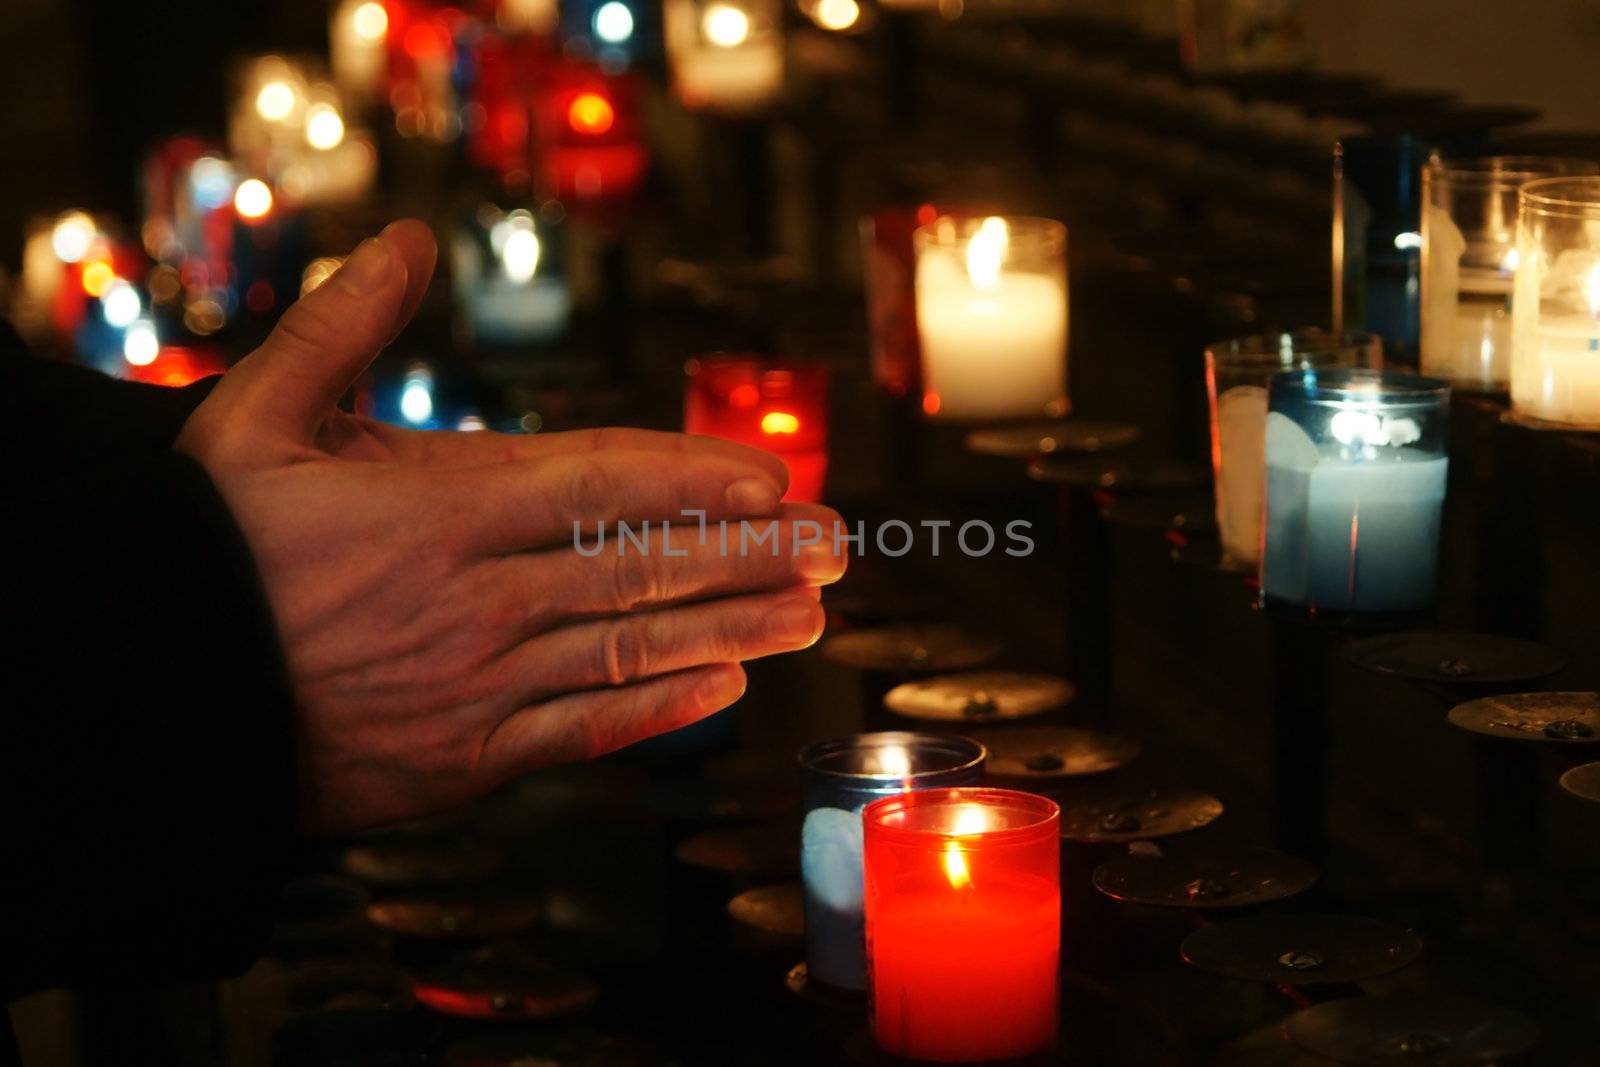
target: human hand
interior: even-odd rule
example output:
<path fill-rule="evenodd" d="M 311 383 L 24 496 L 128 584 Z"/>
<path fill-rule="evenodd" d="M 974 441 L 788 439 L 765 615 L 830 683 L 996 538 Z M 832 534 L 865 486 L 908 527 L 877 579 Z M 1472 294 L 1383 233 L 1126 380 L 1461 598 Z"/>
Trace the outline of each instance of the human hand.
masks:
<path fill-rule="evenodd" d="M 255 556 L 281 635 L 297 703 L 304 825 L 314 831 L 344 831 L 425 814 L 471 799 L 517 774 L 552 763 L 592 757 L 720 710 L 743 694 L 743 660 L 808 646 L 822 631 L 816 587 L 838 579 L 845 564 L 830 541 L 795 549 L 795 522 L 809 520 L 830 531 L 837 515 L 825 507 L 779 505 L 787 474 L 773 456 L 714 440 L 625 429 L 516 437 L 490 434 L 411 434 L 337 411 L 337 400 L 416 309 L 431 273 L 435 247 L 425 225 L 407 220 L 362 245 L 330 279 L 289 309 L 264 345 L 233 368 L 187 422 L 175 447 L 202 463 L 229 504 Z M 779 550 L 724 554 L 716 536 L 701 545 L 688 524 L 674 526 L 667 556 L 661 523 L 701 509 L 709 520 L 778 520 Z M 650 549 L 582 555 L 574 546 L 574 523 L 590 543 L 597 523 L 639 525 L 650 520 Z"/>

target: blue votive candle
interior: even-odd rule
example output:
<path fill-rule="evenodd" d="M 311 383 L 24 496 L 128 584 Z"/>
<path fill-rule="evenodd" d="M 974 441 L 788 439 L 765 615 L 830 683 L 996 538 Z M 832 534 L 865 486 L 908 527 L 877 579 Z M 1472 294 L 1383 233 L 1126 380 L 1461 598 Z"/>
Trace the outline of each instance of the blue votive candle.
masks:
<path fill-rule="evenodd" d="M 1265 451 L 1266 469 L 1264 539 L 1260 578 L 1265 601 L 1317 613 L 1359 616 L 1403 615 L 1427 611 L 1435 601 L 1440 524 L 1448 470 L 1445 433 L 1449 388 L 1443 381 L 1368 370 L 1285 372 L 1271 381 Z"/>
<path fill-rule="evenodd" d="M 801 855 L 806 921 L 808 977 L 841 990 L 866 990 L 862 808 L 874 800 L 907 791 L 977 784 L 981 777 L 987 753 L 983 745 L 964 737 L 897 731 L 854 735 L 813 744 L 798 754 L 803 776 L 805 817 L 802 829 Z"/>

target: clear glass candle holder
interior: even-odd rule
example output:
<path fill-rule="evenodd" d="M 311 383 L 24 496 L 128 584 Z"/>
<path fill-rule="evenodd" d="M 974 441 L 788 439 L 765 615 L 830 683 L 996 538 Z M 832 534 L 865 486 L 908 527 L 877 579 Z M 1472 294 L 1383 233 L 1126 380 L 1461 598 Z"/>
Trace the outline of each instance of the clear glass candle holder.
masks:
<path fill-rule="evenodd" d="M 970 1062 L 1025 1056 L 1050 1047 L 1057 1031 L 1060 936 L 1060 810 L 1052 800 L 1033 794 L 985 787 L 917 791 L 876 801 L 864 810 L 866 919 L 871 1025 L 877 1045 L 892 1055 L 923 1061 Z"/>
<path fill-rule="evenodd" d="M 825 365 L 738 354 L 716 354 L 686 362 L 685 432 L 722 438 L 771 452 L 785 462 L 791 476 L 786 501 L 816 502 L 821 499 L 828 462 L 828 374 Z"/>
<path fill-rule="evenodd" d="M 784 70 L 783 9 L 775 0 L 665 0 L 663 11 L 664 41 L 676 96 L 686 107 L 736 113 L 755 111 L 770 103 L 783 90 Z"/>
<path fill-rule="evenodd" d="M 1271 380 L 1265 442 L 1266 469 L 1264 535 L 1260 574 L 1262 595 L 1267 603 L 1330 616 L 1401 616 L 1425 612 L 1435 601 L 1439 534 L 1448 467 L 1446 433 L 1449 385 L 1440 380 L 1361 369 L 1285 372 Z"/>
<path fill-rule="evenodd" d="M 809 746 L 799 754 L 803 783 L 805 817 L 802 829 L 802 870 L 806 918 L 808 977 L 839 989 L 864 992 L 867 982 L 864 929 L 862 808 L 876 799 L 916 790 L 976 784 L 982 776 L 987 754 L 983 745 L 963 737 L 892 731 L 837 738 Z"/>
<path fill-rule="evenodd" d="M 1065 225 L 1045 218 L 991 216 L 963 218 L 944 215 L 914 232 L 917 333 L 921 347 L 925 413 L 934 418 L 973 422 L 1060 415 L 1067 410 L 1067 356 L 1068 316 Z"/>
<path fill-rule="evenodd" d="M 1545 178 L 1524 184 L 1520 190 L 1517 229 L 1518 267 L 1513 305 L 1512 409 L 1522 418 L 1555 427 L 1600 430 L 1600 177 Z"/>
<path fill-rule="evenodd" d="M 1340 334 L 1314 328 L 1219 341 L 1205 351 L 1216 513 L 1222 547 L 1229 562 L 1253 568 L 1258 563 L 1265 474 L 1265 436 L 1268 411 L 1268 386 L 1272 378 L 1283 371 L 1365 367 L 1376 369 L 1382 365 L 1382 342 L 1375 334 L 1353 331 Z"/>
<path fill-rule="evenodd" d="M 1459 388 L 1504 393 L 1509 388 L 1511 353 L 1511 311 L 1514 282 L 1519 256 L 1516 246 L 1517 195 L 1523 183 L 1545 177 L 1598 173 L 1596 163 L 1537 156 L 1502 156 L 1447 160 L 1435 156 L 1423 170 L 1421 237 L 1421 366 L 1423 373 L 1452 381 Z"/>
<path fill-rule="evenodd" d="M 451 287 L 462 325 L 476 342 L 498 345 L 536 344 L 551 341 L 564 332 L 572 313 L 573 299 L 563 260 L 564 230 L 560 208 L 505 207 L 498 203 L 484 203 L 457 227 L 451 242 Z"/>

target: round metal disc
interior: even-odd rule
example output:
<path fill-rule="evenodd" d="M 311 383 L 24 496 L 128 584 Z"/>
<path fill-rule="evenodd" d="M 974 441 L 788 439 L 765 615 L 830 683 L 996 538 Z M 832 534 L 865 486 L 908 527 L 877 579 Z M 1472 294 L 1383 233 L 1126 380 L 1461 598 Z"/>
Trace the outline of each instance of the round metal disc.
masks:
<path fill-rule="evenodd" d="M 373 843 L 348 849 L 343 855 L 342 864 L 347 873 L 371 884 L 389 887 L 441 884 L 458 884 L 480 881 L 500 870 L 503 860 L 499 852 L 486 846 L 460 841 L 394 841 Z"/>
<path fill-rule="evenodd" d="M 1346 660 L 1365 670 L 1423 681 L 1468 684 L 1498 684 L 1536 680 L 1556 673 L 1567 664 L 1567 656 L 1560 651 L 1538 643 L 1488 634 L 1461 632 L 1420 631 L 1407 633 L 1385 634 L 1354 641 L 1343 650 Z"/>
<path fill-rule="evenodd" d="M 892 688 L 884 697 L 884 705 L 892 712 L 915 720 L 955 723 L 976 723 L 1006 721 L 1027 718 L 1060 708 L 1070 702 L 1076 694 L 1075 686 L 1064 679 L 1049 675 L 1007 671 L 973 671 L 911 681 Z"/>
<path fill-rule="evenodd" d="M 450 894 L 433 897 L 392 898 L 375 902 L 366 909 L 369 921 L 381 928 L 409 937 L 434 939 L 471 940 L 490 938 L 525 931 L 538 924 L 544 913 L 543 903 L 527 897 L 500 892 Z"/>
<path fill-rule="evenodd" d="M 1404 928 L 1358 916 L 1311 914 L 1266 914 L 1239 919 L 1197 930 L 1186 938 L 1180 947 L 1183 960 L 1206 972 L 1243 980 L 1298 985 L 1357 982 L 1386 974 L 1412 963 L 1422 954 L 1422 944 L 1415 934 Z"/>
<path fill-rule="evenodd" d="M 1557 692 L 1553 693 L 1529 693 L 1487 697 L 1463 703 L 1451 709 L 1448 716 L 1450 722 L 1463 729 L 1497 738 L 1536 741 L 1553 744 L 1583 744 L 1600 742 L 1600 696 L 1592 692 Z"/>
<path fill-rule="evenodd" d="M 732 874 L 786 876 L 799 874 L 799 824 L 791 820 L 707 831 L 685 839 L 675 849 L 676 859 L 690 866 Z"/>
<path fill-rule="evenodd" d="M 736 921 L 767 933 L 797 937 L 804 935 L 804 910 L 802 886 L 798 883 L 788 883 L 780 885 L 762 887 L 739 894 L 728 903 L 729 914 Z"/>
<path fill-rule="evenodd" d="M 634 1067 L 642 1061 L 638 1050 L 621 1039 L 590 1032 L 568 1032 L 552 1033 L 544 1027 L 525 1027 L 513 1025 L 509 1029 L 489 1028 L 452 1042 L 445 1048 L 442 1061 L 445 1067 Z"/>
<path fill-rule="evenodd" d="M 1536 1043 L 1541 1033 L 1538 1023 L 1515 1011 L 1452 994 L 1424 993 L 1357 997 L 1320 1004 L 1289 1016 L 1284 1026 L 1293 1042 L 1303 1049 L 1344 1063 L 1364 1065 L 1423 1064 L 1445 1067 L 1497 1063 L 1520 1056 Z"/>
<path fill-rule="evenodd" d="M 901 625 L 846 632 L 831 638 L 822 645 L 824 659 L 836 664 L 857 669 L 908 674 L 920 674 L 978 667 L 994 659 L 1003 647 L 998 639 L 949 625 Z"/>
<path fill-rule="evenodd" d="M 1075 488 L 1117 490 L 1127 492 L 1155 492 L 1204 488 L 1211 478 L 1209 468 L 1175 461 L 1149 458 L 1087 457 L 1036 459 L 1028 466 L 1029 477 L 1037 481 Z"/>
<path fill-rule="evenodd" d="M 1561 775 L 1559 781 L 1562 789 L 1576 797 L 1593 802 L 1600 803 L 1600 762 L 1592 762 L 1571 768 Z"/>
<path fill-rule="evenodd" d="M 1122 767 L 1137 758 L 1143 748 L 1137 740 L 1122 735 L 1069 727 L 1019 727 L 1010 729 L 972 732 L 968 736 L 984 745 L 989 753 L 985 768 L 989 776 L 1022 779 L 1060 779 L 1102 773 Z"/>
<path fill-rule="evenodd" d="M 1119 843 L 1165 837 L 1187 832 L 1208 825 L 1224 811 L 1221 801 L 1209 794 L 1183 789 L 1155 789 L 1139 793 L 1101 797 L 1063 805 L 1061 815 L 1061 834 L 1064 839 L 1080 843 Z"/>
<path fill-rule="evenodd" d="M 1146 496 L 1120 496 L 1103 512 L 1107 521 L 1116 526 L 1156 532 L 1177 531 L 1196 537 L 1205 537 L 1216 533 L 1215 505 L 1211 495 L 1159 493 Z"/>
<path fill-rule="evenodd" d="M 1315 867 L 1297 858 L 1269 848 L 1247 848 L 1188 854 L 1127 855 L 1105 862 L 1093 872 L 1093 884 L 1098 891 L 1116 900 L 1155 906 L 1203 909 L 1251 906 L 1292 897 L 1313 886 L 1319 875 Z"/>
<path fill-rule="evenodd" d="M 1090 454 L 1127 446 L 1139 440 L 1141 434 L 1137 426 L 1125 423 L 1087 420 L 1064 420 L 990 427 L 972 431 L 965 440 L 968 450 L 983 455 L 1025 459 L 1060 453 Z"/>
<path fill-rule="evenodd" d="M 588 978 L 516 952 L 482 949 L 467 954 L 430 975 L 418 979 L 413 991 L 417 1002 L 442 1014 L 471 1018 L 496 1019 L 540 1019 L 569 1014 L 592 1004 L 599 994 L 599 986 Z"/>

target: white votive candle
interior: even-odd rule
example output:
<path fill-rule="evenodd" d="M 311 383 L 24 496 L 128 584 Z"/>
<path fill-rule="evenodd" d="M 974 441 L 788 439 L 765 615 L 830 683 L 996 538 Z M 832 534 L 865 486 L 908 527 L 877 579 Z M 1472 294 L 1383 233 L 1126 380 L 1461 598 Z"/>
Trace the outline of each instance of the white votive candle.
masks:
<path fill-rule="evenodd" d="M 1067 290 L 1062 262 L 1065 228 L 1049 220 L 988 218 L 981 221 L 944 218 L 918 231 L 915 285 L 918 329 L 922 350 L 926 413 L 941 419 L 968 420 L 1006 419 L 1061 413 L 1066 407 Z"/>

